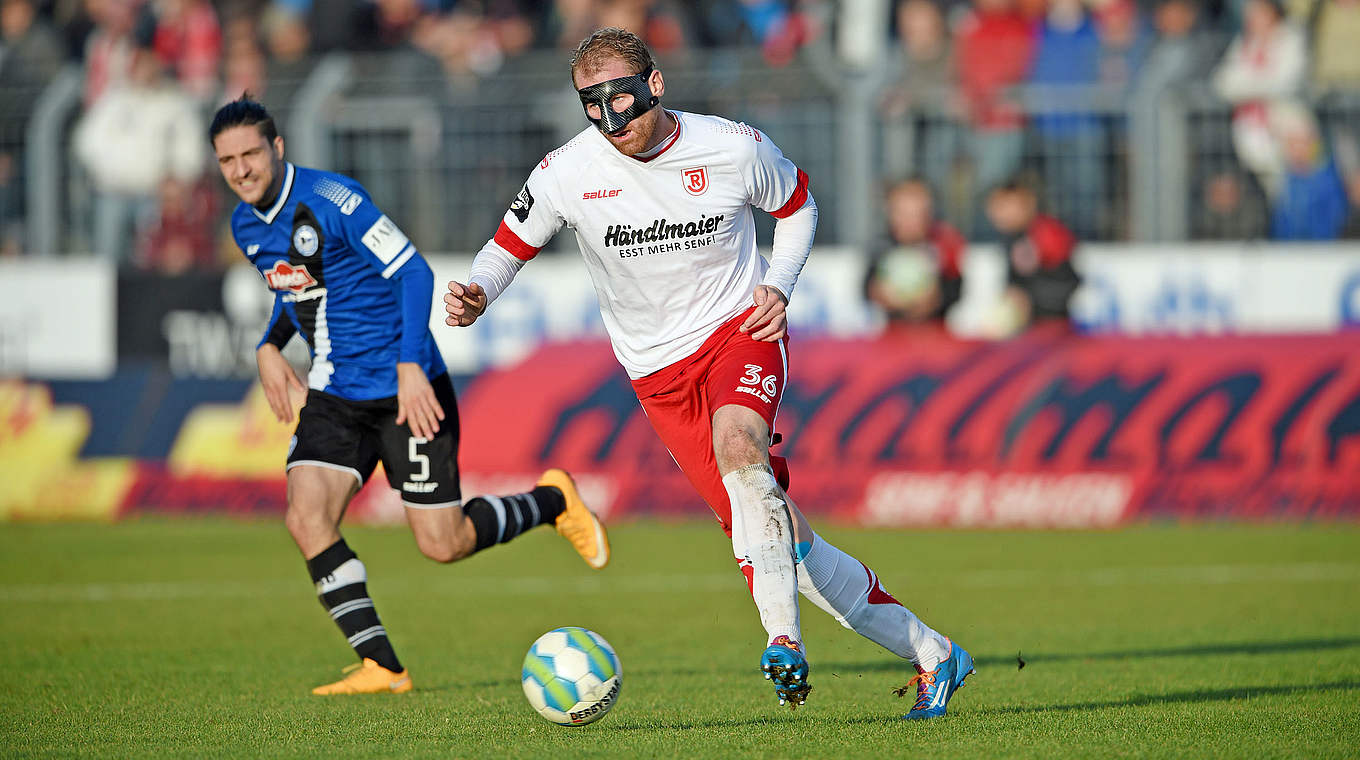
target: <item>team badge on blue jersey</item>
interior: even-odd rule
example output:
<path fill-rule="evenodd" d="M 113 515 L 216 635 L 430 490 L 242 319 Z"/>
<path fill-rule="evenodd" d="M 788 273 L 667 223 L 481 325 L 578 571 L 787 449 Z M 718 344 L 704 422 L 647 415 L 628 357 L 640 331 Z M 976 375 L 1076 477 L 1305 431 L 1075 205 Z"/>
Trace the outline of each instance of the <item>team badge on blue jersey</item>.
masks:
<path fill-rule="evenodd" d="M 312 256 L 318 250 L 318 236 L 316 230 L 310 225 L 304 224 L 298 226 L 294 231 L 292 239 L 293 245 L 295 249 L 301 256 L 306 257 Z"/>

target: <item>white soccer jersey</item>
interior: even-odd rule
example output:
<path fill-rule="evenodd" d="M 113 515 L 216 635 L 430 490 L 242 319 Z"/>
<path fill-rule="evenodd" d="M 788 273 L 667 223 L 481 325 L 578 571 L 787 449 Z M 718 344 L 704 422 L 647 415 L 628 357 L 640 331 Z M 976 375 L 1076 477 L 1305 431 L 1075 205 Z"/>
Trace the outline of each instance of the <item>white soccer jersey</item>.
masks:
<path fill-rule="evenodd" d="M 531 260 L 563 225 L 573 229 L 597 294 L 603 319 L 617 358 L 632 378 L 642 377 L 693 354 L 717 327 L 752 305 L 752 292 L 765 278 L 769 264 L 759 255 L 751 207 L 756 206 L 781 219 L 801 209 L 808 200 L 807 178 L 763 133 L 749 126 L 713 116 L 671 111 L 679 127 L 651 158 L 624 157 L 593 125 L 548 155 L 535 168 L 488 244 L 524 261 Z M 770 282 L 789 296 L 798 271 Z"/>

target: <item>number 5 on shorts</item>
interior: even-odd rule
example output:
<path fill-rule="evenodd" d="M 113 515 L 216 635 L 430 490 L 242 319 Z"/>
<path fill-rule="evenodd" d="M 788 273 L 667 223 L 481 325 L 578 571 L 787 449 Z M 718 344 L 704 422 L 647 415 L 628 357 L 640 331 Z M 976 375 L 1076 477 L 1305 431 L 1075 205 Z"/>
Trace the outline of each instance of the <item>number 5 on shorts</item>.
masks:
<path fill-rule="evenodd" d="M 408 440 L 408 458 L 411 463 L 419 465 L 418 471 L 411 474 L 409 480 L 416 482 L 427 481 L 430 475 L 429 456 L 420 452 L 418 447 L 429 442 L 427 438 L 411 436 Z"/>

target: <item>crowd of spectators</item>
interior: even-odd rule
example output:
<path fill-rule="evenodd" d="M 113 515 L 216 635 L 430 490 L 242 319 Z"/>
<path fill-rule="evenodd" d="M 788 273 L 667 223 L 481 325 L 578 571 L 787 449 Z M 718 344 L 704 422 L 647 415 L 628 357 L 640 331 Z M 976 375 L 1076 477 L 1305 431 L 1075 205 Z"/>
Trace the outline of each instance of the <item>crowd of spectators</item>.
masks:
<path fill-rule="evenodd" d="M 120 262 L 174 271 L 224 263 L 232 254 L 212 241 L 226 200 L 213 181 L 201 127 L 211 108 L 246 91 L 271 104 L 289 104 L 320 54 L 332 51 L 390 54 L 388 59 L 411 62 L 411 73 L 443 75 L 451 80 L 493 73 L 514 57 L 534 49 L 570 49 L 593 28 L 613 24 L 640 32 L 660 56 L 680 55 L 690 50 L 740 46 L 759 51 L 769 66 L 786 65 L 815 32 L 806 3 L 781 0 L 485 0 L 0 0 L 0 255 L 19 255 L 24 245 L 25 198 L 24 157 L 25 131 L 42 91 L 66 64 L 83 68 L 82 112 L 74 132 L 73 153 L 91 186 L 89 243 L 98 254 Z"/>
<path fill-rule="evenodd" d="M 879 117 L 893 119 L 927 111 L 933 115 L 919 135 L 915 182 L 939 214 L 970 239 L 1003 239 L 990 210 L 998 190 L 1019 177 L 1040 211 L 1055 213 L 1077 239 L 1119 228 L 1110 218 L 1127 211 L 1101 201 L 1127 168 L 1111 160 L 1128 136 L 1082 107 L 1098 101 L 1132 106 L 1132 117 L 1153 112 L 1162 95 L 1190 81 L 1206 81 L 1230 105 L 1234 162 L 1199 170 L 1190 232 L 1198 238 L 1328 239 L 1360 231 L 1360 154 L 1351 135 L 1323 129 L 1307 106 L 1328 89 L 1360 90 L 1360 0 L 896 0 L 883 24 L 893 41 Z M 42 89 L 68 63 L 83 67 L 83 106 L 72 147 L 91 188 L 91 247 L 114 260 L 173 271 L 221 264 L 230 254 L 216 241 L 225 202 L 213 175 L 200 124 L 214 106 L 247 90 L 272 104 L 289 104 L 320 53 L 335 51 L 407 53 L 452 81 L 495 73 L 530 50 L 568 50 L 591 29 L 608 24 L 638 31 L 664 61 L 696 60 L 699 50 L 736 47 L 758 52 L 766 66 L 786 66 L 810 45 L 833 45 L 836 3 L 826 0 L 108 0 L 0 0 L 0 255 L 19 253 L 24 243 L 24 130 Z"/>
<path fill-rule="evenodd" d="M 961 299 L 963 288 L 962 258 L 967 241 L 961 232 L 939 216 L 928 181 L 918 176 L 894 184 L 886 193 L 886 234 L 872 247 L 863 283 L 865 300 L 882 310 L 889 331 L 942 329 L 950 309 Z M 1079 240 L 1068 225 L 1041 210 L 1039 198 L 1033 187 L 1021 181 L 1009 181 L 990 189 L 983 202 L 988 223 L 997 231 L 1006 268 L 1005 289 L 980 329 L 992 337 L 1007 337 L 1035 327 L 1063 330 L 1069 325 L 1070 302 L 1081 280 L 1071 261 Z"/>
<path fill-rule="evenodd" d="M 1199 240 L 1354 240 L 1360 232 L 1360 148 L 1354 126 L 1339 118 L 1325 129 L 1311 107 L 1339 92 L 1360 93 L 1360 0 L 1228 0 L 1218 3 L 1195 0 L 898 0 L 895 13 L 897 79 L 881 99 L 884 118 L 915 118 L 916 177 L 892 186 L 884 196 L 885 234 L 867 262 L 864 296 L 882 310 L 892 328 L 938 327 L 962 287 L 958 256 L 964 238 L 1000 241 L 1007 268 L 1007 291 L 985 329 L 1000 336 L 1044 322 L 1066 324 L 1068 304 L 1079 280 L 1069 261 L 1077 242 L 1118 227 L 1110 215 L 1128 212 L 1110 201 L 1109 186 L 1127 181 L 1114 155 L 1126 153 L 1130 121 L 1159 118 L 1162 98 L 1202 83 L 1232 110 L 1228 155 L 1187 157 L 1198 199 L 1189 212 L 1191 236 Z"/>
<path fill-rule="evenodd" d="M 1159 104 L 1167 93 L 1190 91 L 1197 82 L 1231 107 L 1231 155 L 1225 160 L 1192 161 L 1193 184 L 1203 189 L 1189 219 L 1194 238 L 1334 239 L 1355 226 L 1360 199 L 1346 188 L 1360 185 L 1360 163 L 1353 133 L 1322 128 L 1308 106 L 1338 92 L 1360 92 L 1360 0 L 1223 0 L 975 0 L 942 4 L 934 0 L 899 0 L 895 17 L 897 81 L 886 92 L 880 109 L 889 120 L 916 108 L 915 166 L 942 200 L 942 213 L 972 237 L 997 237 L 985 214 L 985 197 L 1000 181 L 1025 173 L 1047 208 L 1060 212 L 1066 224 L 1081 237 L 1121 237 L 1128 212 L 1108 190 L 1126 182 L 1127 165 L 1115 158 L 1129 153 L 1130 122 L 1159 119 Z M 1324 214 L 1309 213 L 1319 203 L 1329 210 Z M 1140 134 L 1160 137 L 1155 125 Z"/>

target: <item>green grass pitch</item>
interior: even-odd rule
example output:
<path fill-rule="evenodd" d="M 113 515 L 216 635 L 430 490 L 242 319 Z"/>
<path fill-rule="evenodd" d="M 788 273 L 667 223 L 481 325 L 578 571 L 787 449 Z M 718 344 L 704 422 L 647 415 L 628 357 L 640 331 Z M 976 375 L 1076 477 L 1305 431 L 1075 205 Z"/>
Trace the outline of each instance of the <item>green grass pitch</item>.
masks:
<path fill-rule="evenodd" d="M 1091 757 L 1355 757 L 1360 754 L 1360 529 L 1355 526 L 1147 526 L 1112 532 L 925 532 L 826 528 L 825 535 L 876 568 L 889 591 L 975 655 L 979 667 L 944 719 L 914 724 L 897 719 L 910 703 L 891 694 L 912 671 L 806 603 L 803 611 L 814 689 L 805 708 L 780 708 L 756 667 L 763 640 L 756 613 L 722 535 L 711 523 L 625 523 L 613 527 L 614 561 L 602 573 L 590 570 L 546 528 L 449 567 L 420 558 L 406 530 L 349 528 L 346 535 L 366 563 L 379 611 L 417 685 L 410 695 L 316 698 L 308 688 L 336 677 L 353 656 L 319 605 L 281 522 L 157 519 L 98 525 L 0 525 L 0 757 L 527 757 Z M 606 719 L 581 729 L 550 726 L 529 709 L 518 683 L 520 659 L 537 635 L 564 624 L 594 628 L 616 646 L 625 672 L 620 702 Z"/>

